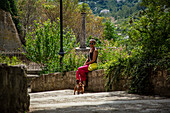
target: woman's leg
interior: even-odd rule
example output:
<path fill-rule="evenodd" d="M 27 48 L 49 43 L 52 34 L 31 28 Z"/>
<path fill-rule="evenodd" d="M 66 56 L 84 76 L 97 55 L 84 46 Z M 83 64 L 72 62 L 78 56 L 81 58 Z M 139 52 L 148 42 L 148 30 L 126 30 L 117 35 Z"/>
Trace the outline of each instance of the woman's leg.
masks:
<path fill-rule="evenodd" d="M 77 80 L 85 81 L 86 79 L 86 75 L 87 77 L 86 73 L 90 71 L 88 71 L 88 66 L 90 65 L 86 65 L 79 67 L 76 73 L 76 80 Z M 79 75 L 80 73 L 80 77 Z M 81 76 L 81 80 L 80 78 Z"/>
<path fill-rule="evenodd" d="M 76 80 L 77 80 L 81 81 L 79 79 L 79 75 L 80 73 L 78 69 L 76 72 Z"/>

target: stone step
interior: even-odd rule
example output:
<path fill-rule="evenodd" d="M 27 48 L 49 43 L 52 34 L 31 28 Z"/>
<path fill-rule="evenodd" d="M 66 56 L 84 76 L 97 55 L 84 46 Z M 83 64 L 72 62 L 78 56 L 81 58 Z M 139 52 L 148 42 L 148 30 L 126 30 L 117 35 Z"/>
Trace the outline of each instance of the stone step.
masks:
<path fill-rule="evenodd" d="M 35 75 L 39 75 L 42 70 L 40 69 L 28 69 L 27 72 L 27 74 Z"/>
<path fill-rule="evenodd" d="M 27 74 L 27 84 L 29 88 L 31 84 L 31 83 L 35 78 L 39 77 L 39 75 L 33 74 Z"/>
<path fill-rule="evenodd" d="M 35 78 L 40 76 L 38 75 L 34 75 L 36 74 L 32 75 L 34 74 L 27 74 L 27 78 Z"/>
<path fill-rule="evenodd" d="M 32 82 L 35 78 L 39 77 L 40 73 L 42 70 L 40 69 L 27 69 L 27 83 L 28 87 L 30 87 Z"/>

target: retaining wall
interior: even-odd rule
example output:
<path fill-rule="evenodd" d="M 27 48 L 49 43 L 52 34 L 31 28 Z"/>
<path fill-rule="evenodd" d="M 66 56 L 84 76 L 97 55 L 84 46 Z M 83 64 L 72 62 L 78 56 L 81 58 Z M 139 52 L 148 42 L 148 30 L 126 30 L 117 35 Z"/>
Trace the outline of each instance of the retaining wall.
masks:
<path fill-rule="evenodd" d="M 70 89 L 74 89 L 74 87 L 76 83 L 76 76 L 75 78 L 76 72 L 74 71 L 70 71 L 72 72 L 66 72 L 65 74 L 59 73 L 55 73 L 46 75 L 42 75 L 39 77 L 34 79 L 31 84 L 31 91 L 33 92 L 46 91 L 53 90 Z M 96 70 L 88 73 L 88 88 L 87 86 L 86 91 L 99 92 L 106 91 L 105 85 L 106 81 L 106 79 L 104 77 L 105 74 L 103 69 L 99 70 Z M 123 86 L 125 85 L 122 83 L 126 81 L 122 79 L 123 80 L 120 80 L 119 84 L 113 84 L 112 89 L 113 90 L 125 90 L 128 88 Z"/>
<path fill-rule="evenodd" d="M 64 74 L 60 73 L 56 73 L 45 75 L 41 75 L 41 76 L 34 79 L 31 84 L 31 88 L 32 92 L 36 92 L 53 90 L 72 89 L 74 89 L 74 87 L 76 83 L 76 76 L 75 78 L 76 72 L 74 71 L 70 71 L 72 72 L 67 72 Z M 170 76 L 169 76 L 167 71 L 157 71 L 151 74 L 151 84 L 154 84 L 151 86 L 153 89 L 153 94 L 165 96 L 170 96 Z M 96 70 L 88 73 L 88 78 L 87 76 L 88 82 L 88 87 L 84 90 L 94 92 L 99 92 L 106 91 L 105 85 L 107 81 L 104 77 L 105 77 L 105 73 L 103 69 L 99 70 Z M 119 81 L 113 83 L 111 87 L 111 91 L 124 91 L 128 90 L 131 82 L 131 79 L 127 78 L 123 77 L 125 78 L 119 78 Z"/>
<path fill-rule="evenodd" d="M 24 113 L 24 112 L 29 110 L 29 96 L 27 90 L 27 79 L 25 71 L 25 67 L 23 66 L 8 66 L 5 64 L 0 64 L 0 113 Z"/>
<path fill-rule="evenodd" d="M 160 70 L 153 72 L 151 77 L 151 81 L 153 85 L 153 94 L 164 96 L 166 96 L 170 97 L 170 75 L 169 75 L 167 70 Z"/>

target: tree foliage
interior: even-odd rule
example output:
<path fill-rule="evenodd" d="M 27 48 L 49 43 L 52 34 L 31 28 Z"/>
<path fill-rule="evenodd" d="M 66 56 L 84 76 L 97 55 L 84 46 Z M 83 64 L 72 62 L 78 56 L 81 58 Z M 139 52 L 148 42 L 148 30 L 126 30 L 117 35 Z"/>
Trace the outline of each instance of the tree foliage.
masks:
<path fill-rule="evenodd" d="M 169 9 L 166 7 L 161 6 L 161 4 L 157 5 L 149 5 L 147 9 L 139 12 L 138 15 L 137 15 L 130 19 L 130 24 L 128 34 L 130 37 L 131 44 L 135 46 L 136 47 L 141 47 L 140 52 L 148 58 L 149 61 L 149 58 L 158 58 L 163 54 L 168 52 L 169 50 L 169 38 L 170 38 L 169 34 L 170 26 L 169 27 L 170 20 L 170 16 Z M 160 0 L 156 0 L 158 1 Z M 155 0 L 154 2 L 156 2 Z M 150 1 L 149 2 L 150 4 Z"/>
<path fill-rule="evenodd" d="M 113 39 L 115 42 L 117 40 L 118 36 L 116 32 L 116 29 L 114 25 L 111 21 L 110 19 L 105 22 L 105 26 L 103 34 L 105 39 L 109 39 L 109 40 Z"/>
<path fill-rule="evenodd" d="M 130 92 L 134 93 L 145 94 L 151 94 L 153 89 L 151 82 L 150 83 L 151 75 L 156 71 L 154 70 L 159 70 L 163 69 L 165 70 L 169 70 L 170 64 L 170 56 L 169 52 L 170 48 L 169 44 L 170 42 L 170 38 L 169 34 L 170 26 L 169 27 L 170 19 L 169 6 L 167 2 L 163 2 L 160 0 L 145 0 L 141 3 L 146 7 L 146 9 L 137 13 L 137 14 L 130 18 L 129 22 L 125 30 L 127 33 L 129 37 L 126 42 L 127 47 L 133 54 L 133 56 L 125 59 L 120 58 L 119 61 L 112 61 L 108 67 L 107 76 L 105 77 L 109 78 L 109 80 L 107 84 L 108 87 L 110 87 L 114 81 L 115 80 L 116 80 L 121 76 L 126 76 L 131 77 L 132 81 L 131 83 Z M 114 75 L 111 73 L 115 73 Z"/>
<path fill-rule="evenodd" d="M 40 22 L 35 21 L 35 29 L 33 29 L 30 33 L 29 31 L 26 37 L 26 44 L 25 48 L 26 52 L 26 55 L 28 59 L 39 64 L 44 73 L 48 73 L 58 71 L 62 71 L 59 61 L 60 61 L 59 51 L 60 47 L 60 27 L 59 23 L 54 23 L 56 22 L 51 23 L 49 19 L 48 21 L 43 22 L 39 21 Z M 65 29 L 63 38 L 64 46 L 64 50 L 66 53 L 72 49 L 74 47 L 76 39 L 75 37 L 69 29 Z"/>
<path fill-rule="evenodd" d="M 0 9 L 2 9 L 6 11 L 11 13 L 12 16 L 17 16 L 17 14 L 16 1 L 14 0 L 1 0 L 0 3 Z"/>
<path fill-rule="evenodd" d="M 29 30 L 27 29 L 32 29 L 34 28 L 33 21 L 36 20 L 40 20 L 43 22 L 49 19 L 50 19 L 52 23 L 53 21 L 57 22 L 57 18 L 61 17 L 60 16 L 60 1 L 58 0 L 34 0 L 19 0 L 18 3 L 18 7 L 19 11 L 20 19 L 22 23 L 25 33 Z M 77 39 L 77 41 L 79 41 L 81 36 L 82 21 L 82 17 L 81 13 L 82 9 L 82 3 L 80 6 L 78 0 L 63 0 L 63 24 L 64 28 L 67 28 L 68 27 L 73 30 Z M 87 3 L 86 5 L 85 3 L 86 21 L 86 37 L 89 37 L 90 35 L 94 37 L 102 37 L 103 29 L 104 27 L 102 23 L 104 18 L 103 17 L 95 16 L 93 15 L 91 10 Z M 31 27 L 29 26 L 32 25 Z"/>
<path fill-rule="evenodd" d="M 116 20 L 118 19 L 127 18 L 133 14 L 134 13 L 140 10 L 141 10 L 141 8 L 139 4 L 139 0 L 88 0 L 88 2 L 90 6 L 93 11 L 94 14 L 102 16 L 102 15 L 105 16 L 109 16 L 109 17 L 111 16 L 115 18 Z M 101 14 L 100 11 L 104 9 L 107 9 L 111 12 L 105 15 Z"/>

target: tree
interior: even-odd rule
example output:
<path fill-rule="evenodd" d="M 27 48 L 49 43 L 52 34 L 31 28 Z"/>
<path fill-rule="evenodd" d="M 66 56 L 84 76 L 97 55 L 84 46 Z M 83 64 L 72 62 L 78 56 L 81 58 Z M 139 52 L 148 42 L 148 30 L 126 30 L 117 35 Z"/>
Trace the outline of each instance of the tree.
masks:
<path fill-rule="evenodd" d="M 63 1 L 63 23 L 64 27 L 65 27 L 69 26 L 70 30 L 71 28 L 75 34 L 77 38 L 77 41 L 79 41 L 81 36 L 81 29 L 82 21 L 82 17 L 81 13 L 83 9 L 83 4 L 79 5 L 78 2 L 78 0 L 74 0 L 74 2 L 71 1 L 73 0 L 65 0 L 67 1 Z M 103 27 L 102 23 L 104 18 L 100 17 L 96 17 L 93 15 L 91 10 L 89 6 L 85 2 L 84 7 L 85 5 L 86 19 L 86 37 L 89 37 L 90 35 L 94 37 L 101 37 L 102 35 L 102 31 Z M 44 12 L 46 13 L 47 17 L 54 21 L 55 21 L 55 19 L 59 18 L 60 14 L 59 13 L 60 9 L 56 6 L 59 6 L 59 1 L 51 1 L 53 2 L 44 3 Z"/>
<path fill-rule="evenodd" d="M 108 40 L 114 39 L 112 40 L 116 41 L 118 37 L 115 30 L 116 30 L 115 26 L 113 24 L 110 19 L 106 21 L 105 24 L 104 33 L 103 34 L 105 39 L 110 39 Z"/>
<path fill-rule="evenodd" d="M 35 0 L 19 0 L 18 2 L 18 6 L 20 17 L 20 18 L 26 33 L 28 29 L 28 28 L 33 29 L 34 29 L 33 20 L 40 20 L 43 22 L 49 19 L 52 21 L 50 22 L 57 22 L 57 21 L 60 16 L 60 4 L 59 0 L 53 0 L 49 1 L 43 0 L 39 1 Z M 83 6 L 78 4 L 78 0 L 63 0 L 63 24 L 64 28 L 68 28 L 69 27 L 75 34 L 78 40 L 81 35 L 81 29 L 82 17 L 81 15 L 82 7 Z M 93 37 L 97 37 L 101 38 L 102 36 L 103 27 L 102 23 L 104 18 L 102 17 L 97 17 L 93 15 L 91 10 L 89 6 L 85 2 L 86 21 L 86 37 L 89 37 L 91 34 Z"/>
<path fill-rule="evenodd" d="M 142 48 L 141 50 L 142 54 L 147 56 L 149 59 L 147 60 L 154 58 L 159 58 L 163 53 L 167 53 L 169 49 L 169 38 L 170 38 L 168 34 L 169 34 L 170 26 L 169 27 L 170 19 L 170 15 L 168 7 L 164 7 L 164 5 L 168 6 L 168 4 L 147 4 L 151 2 L 152 1 L 148 1 L 148 3 L 146 0 L 142 3 L 147 5 L 147 9 L 139 12 L 137 16 L 134 16 L 131 20 L 130 28 L 129 29 L 128 34 L 130 37 L 130 39 L 131 43 L 137 47 L 141 47 Z M 154 0 L 154 2 L 160 3 L 161 0 Z"/>
<path fill-rule="evenodd" d="M 18 13 L 19 17 L 18 17 L 20 21 L 22 30 L 22 39 L 21 39 L 24 45 L 25 45 L 26 41 L 25 43 L 25 38 L 27 31 L 29 31 L 30 28 L 31 30 L 34 26 L 34 20 L 42 20 L 41 17 L 42 19 L 41 13 L 42 15 L 41 8 L 41 2 L 36 0 L 19 0 L 17 1 L 17 5 Z"/>
<path fill-rule="evenodd" d="M 158 6 L 162 7 L 167 6 L 165 7 L 170 7 L 170 1 L 168 0 L 142 0 L 142 5 L 147 7 L 154 6 Z"/>
<path fill-rule="evenodd" d="M 123 76 L 126 77 L 130 77 L 132 81 L 131 83 L 130 90 L 131 93 L 146 94 L 152 94 L 153 86 L 152 88 L 151 78 L 151 74 L 155 73 L 156 70 L 169 70 L 170 64 L 170 56 L 169 52 L 170 48 L 169 44 L 170 42 L 170 38 L 169 34 L 170 28 L 169 22 L 170 24 L 170 15 L 168 2 L 162 2 L 162 0 L 144 0 L 142 3 L 146 8 L 136 14 L 132 17 L 131 17 L 127 26 L 125 29 L 129 37 L 127 40 L 128 44 L 128 49 L 131 48 L 130 50 L 132 53 L 131 57 L 125 58 L 119 58 L 119 61 L 112 61 L 108 67 L 107 75 L 105 76 L 109 79 L 108 84 L 107 84 L 109 88 L 115 80 L 119 80 L 119 77 Z"/>

